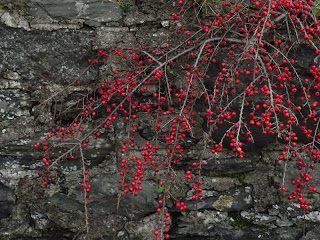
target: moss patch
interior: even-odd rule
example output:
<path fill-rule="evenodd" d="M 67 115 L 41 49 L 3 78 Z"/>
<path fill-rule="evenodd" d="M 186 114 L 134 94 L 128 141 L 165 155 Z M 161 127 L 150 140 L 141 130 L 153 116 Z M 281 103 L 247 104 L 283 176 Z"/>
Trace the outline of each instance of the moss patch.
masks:
<path fill-rule="evenodd" d="M 222 211 L 227 208 L 230 208 L 231 207 L 234 200 L 235 199 L 231 196 L 220 196 L 218 200 L 215 201 L 212 205 L 213 208 L 218 210 Z"/>
<path fill-rule="evenodd" d="M 245 227 L 249 227 L 253 225 L 249 222 L 242 220 L 237 220 L 231 223 L 231 226 L 236 227 L 241 227 L 239 228 Z"/>
<path fill-rule="evenodd" d="M 242 185 L 245 186 L 247 186 L 250 185 L 245 182 L 245 173 L 238 173 L 232 174 L 227 172 L 219 171 L 214 173 L 210 173 L 206 176 L 213 177 L 224 177 L 237 178 Z"/>

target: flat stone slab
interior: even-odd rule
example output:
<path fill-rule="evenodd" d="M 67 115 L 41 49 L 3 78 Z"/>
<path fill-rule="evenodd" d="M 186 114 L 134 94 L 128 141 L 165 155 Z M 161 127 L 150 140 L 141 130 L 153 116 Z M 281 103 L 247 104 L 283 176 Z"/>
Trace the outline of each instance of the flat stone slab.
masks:
<path fill-rule="evenodd" d="M 98 0 L 62 0 L 58 1 L 54 0 L 32 0 L 28 3 L 29 11 L 30 15 L 34 16 L 43 15 L 48 15 L 54 18 L 56 17 L 60 18 L 71 19 L 77 18 L 94 21 L 101 22 L 107 22 L 118 21 L 122 18 L 121 9 L 118 3 L 114 1 Z"/>
<path fill-rule="evenodd" d="M 1 44 L 0 53 L 1 57 L 0 62 L 0 74 L 8 78 L 14 78 L 14 76 L 7 76 L 9 71 L 18 73 L 20 79 L 25 79 L 24 84 L 31 84 L 35 86 L 39 85 L 38 79 L 40 75 L 48 81 L 53 82 L 57 81 L 57 83 L 62 84 L 75 80 L 88 66 L 87 59 L 96 55 L 92 50 L 92 41 L 94 36 L 94 32 L 90 30 L 81 30 L 75 31 L 71 30 L 47 31 L 26 31 L 21 29 L 9 28 L 0 23 L 0 40 Z M 97 69 L 92 69 L 80 80 L 85 81 L 90 81 L 97 76 Z"/>

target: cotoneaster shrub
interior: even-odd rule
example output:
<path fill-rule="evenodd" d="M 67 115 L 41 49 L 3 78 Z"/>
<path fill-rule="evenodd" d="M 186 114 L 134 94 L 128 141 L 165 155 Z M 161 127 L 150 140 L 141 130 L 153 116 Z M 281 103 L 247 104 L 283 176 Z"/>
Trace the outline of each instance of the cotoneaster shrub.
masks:
<path fill-rule="evenodd" d="M 183 25 L 175 30 L 181 42 L 176 44 L 167 43 L 164 48 L 150 49 L 146 46 L 136 49 L 104 49 L 99 51 L 97 57 L 88 60 L 88 69 L 108 63 L 108 58 L 118 59 L 128 66 L 126 71 L 115 70 L 113 76 L 109 76 L 94 92 L 81 99 L 72 111 L 78 114 L 69 125 L 58 127 L 33 147 L 42 151 L 44 164 L 50 173 L 66 159 L 78 159 L 82 164 L 82 180 L 80 184 L 85 200 L 85 224 L 87 234 L 90 229 L 90 221 L 87 204 L 91 199 L 90 167 L 85 159 L 86 148 L 116 122 L 121 121 L 125 123 L 126 138 L 120 139 L 122 143 L 120 153 L 122 157 L 119 166 L 119 196 L 138 196 L 143 189 L 141 185 L 146 175 L 151 172 L 159 187 L 158 192 L 162 194 L 158 202 L 159 224 L 158 229 L 153 229 L 156 240 L 169 239 L 170 214 L 167 210 L 166 205 L 173 179 L 176 178 L 175 169 L 188 158 L 185 147 L 186 139 L 193 137 L 193 130 L 202 117 L 205 133 L 203 141 L 203 151 L 197 161 L 191 163 L 190 169 L 185 172 L 184 180 L 193 182 L 193 200 L 199 202 L 203 196 L 201 170 L 206 163 L 202 158 L 203 152 L 210 152 L 214 155 L 222 151 L 229 151 L 236 157 L 243 158 L 247 152 L 255 146 L 264 146 L 276 140 L 285 145 L 278 159 L 285 162 L 282 191 L 286 191 L 284 184 L 287 164 L 295 164 L 301 173 L 291 183 L 297 188 L 288 194 L 288 199 L 299 202 L 300 207 L 308 211 L 311 207 L 304 193 L 311 192 L 316 193 L 318 185 L 312 181 L 313 171 L 316 171 L 320 160 L 320 73 L 319 68 L 320 38 L 319 3 L 311 0 L 301 1 L 282 0 L 268 1 L 223 1 L 213 0 L 179 1 L 181 10 L 170 17 L 174 25 L 177 21 Z M 139 127 L 139 113 L 148 114 L 153 120 L 152 133 L 143 146 L 137 146 L 135 140 Z M 297 59 L 296 51 L 301 45 L 311 50 L 312 63 L 306 72 Z M 180 199 L 175 199 L 177 208 L 181 211 L 186 211 L 186 204 Z M 64 89 L 76 85 L 81 85 L 81 76 Z M 44 177 L 43 182 L 45 186 L 51 183 L 51 177 Z M 132 155 L 132 150 L 138 148 L 140 155 Z M 63 94 L 64 90 L 54 95 Z"/>

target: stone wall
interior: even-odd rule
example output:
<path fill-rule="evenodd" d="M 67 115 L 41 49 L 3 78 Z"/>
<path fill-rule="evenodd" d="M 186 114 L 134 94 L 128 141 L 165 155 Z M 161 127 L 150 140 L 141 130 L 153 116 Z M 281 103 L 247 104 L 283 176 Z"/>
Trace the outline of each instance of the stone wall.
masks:
<path fill-rule="evenodd" d="M 170 39 L 177 26 L 169 22 L 170 15 L 176 7 L 174 0 L 151 1 L 147 0 L 128 1 L 102 0 L 15 0 L 0 0 L 0 132 L 0 239 L 75 239 L 86 239 L 82 231 L 84 222 L 82 191 L 79 186 L 80 163 L 70 161 L 63 164 L 55 177 L 55 182 L 44 189 L 41 185 L 41 161 L 33 156 L 32 147 L 49 129 L 57 124 L 52 107 L 71 104 L 74 96 L 94 88 L 97 81 L 120 67 L 118 62 L 109 62 L 108 66 L 86 72 L 82 78 L 83 85 L 71 88 L 63 98 L 50 100 L 49 109 L 40 104 L 75 79 L 87 66 L 87 59 L 94 55 L 97 49 L 110 49 L 118 47 L 136 47 L 144 44 L 151 47 L 158 47 Z M 302 240 L 320 239 L 320 197 L 318 193 L 309 197 L 313 207 L 305 215 L 298 205 L 286 200 L 286 194 L 280 191 L 284 165 L 276 160 L 282 148 L 279 144 L 271 144 L 251 152 L 243 159 L 237 159 L 226 153 L 204 155 L 204 159 L 207 163 L 204 168 L 203 201 L 199 202 L 197 209 L 191 199 L 191 185 L 177 180 L 172 190 L 172 195 L 184 198 L 189 210 L 182 213 L 175 210 L 173 202 L 168 205 L 173 223 L 170 230 L 172 239 L 273 239 Z M 135 200 L 132 221 L 130 211 L 132 200 L 121 200 L 120 212 L 116 212 L 118 175 L 117 170 L 119 141 L 124 133 L 122 129 L 122 123 L 118 122 L 115 126 L 104 134 L 87 152 L 91 159 L 92 195 L 93 200 L 89 204 L 92 229 L 90 239 L 132 239 L 150 240 L 154 237 L 152 231 L 157 226 L 157 200 L 159 196 L 156 184 L 152 178 L 146 179 L 143 185 L 144 190 Z M 190 162 L 198 157 L 202 142 L 199 137 L 196 143 L 190 143 L 189 150 Z M 296 166 L 288 164 L 286 186 L 297 174 Z M 187 163 L 175 172 L 183 178 L 185 168 L 191 163 Z M 140 114 L 146 127 L 153 123 Z M 320 174 L 314 174 L 315 182 L 320 180 Z M 198 133 L 203 135 L 203 129 L 199 125 Z M 197 213 L 197 225 L 193 220 Z M 119 224 L 115 227 L 116 217 Z"/>

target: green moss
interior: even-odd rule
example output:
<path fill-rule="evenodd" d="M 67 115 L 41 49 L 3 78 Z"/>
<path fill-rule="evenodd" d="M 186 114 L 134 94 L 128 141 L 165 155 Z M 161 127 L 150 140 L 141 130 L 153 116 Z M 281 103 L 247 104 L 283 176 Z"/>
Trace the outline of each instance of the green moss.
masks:
<path fill-rule="evenodd" d="M 63 171 L 63 174 L 66 175 L 70 175 L 81 174 L 82 172 L 82 170 L 76 170 L 72 171 Z"/>
<path fill-rule="evenodd" d="M 117 230 L 114 228 L 109 228 L 105 230 L 105 233 L 108 235 L 114 234 L 113 233 Z"/>
<path fill-rule="evenodd" d="M 235 174 L 235 178 L 237 178 L 242 185 L 246 186 L 249 184 L 245 183 L 244 179 L 245 181 L 245 174 L 243 173 L 239 173 L 241 174 Z"/>
<path fill-rule="evenodd" d="M 99 76 L 93 80 L 97 83 L 103 82 L 103 80 L 101 76 Z"/>
<path fill-rule="evenodd" d="M 313 12 L 319 19 L 320 15 L 320 0 L 317 0 L 315 1 L 313 6 L 314 6 L 312 9 Z"/>
<path fill-rule="evenodd" d="M 214 237 L 209 237 L 208 240 L 216 240 L 216 238 Z"/>
<path fill-rule="evenodd" d="M 227 172 L 222 171 L 219 171 L 215 172 L 211 172 L 206 176 L 213 177 L 218 177 L 222 178 L 224 177 L 237 178 L 242 185 L 244 186 L 248 186 L 248 185 L 245 181 L 245 173 L 236 173 L 232 174 Z"/>
<path fill-rule="evenodd" d="M 214 13 L 213 5 L 219 6 L 221 7 L 222 5 L 221 1 L 213 0 L 194 0 L 194 4 L 195 2 L 197 5 L 197 6 L 194 11 L 195 11 L 195 15 L 198 20 L 202 15 L 206 16 L 210 15 Z"/>
<path fill-rule="evenodd" d="M 241 227 L 239 228 L 244 227 L 249 227 L 253 225 L 249 222 L 242 220 L 237 220 L 239 221 L 235 221 L 231 223 L 231 226 L 236 227 Z"/>
<path fill-rule="evenodd" d="M 227 172 L 222 171 L 218 171 L 213 173 L 212 171 L 210 174 L 211 177 L 231 177 L 232 174 L 231 174 Z"/>
<path fill-rule="evenodd" d="M 17 187 L 15 192 L 18 198 L 19 198 L 23 195 L 23 191 L 22 187 Z"/>
<path fill-rule="evenodd" d="M 118 1 L 118 5 L 119 5 L 121 9 L 121 13 L 122 17 L 123 17 L 127 16 L 131 9 L 131 5 L 130 4 L 123 1 Z"/>

